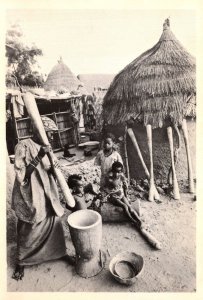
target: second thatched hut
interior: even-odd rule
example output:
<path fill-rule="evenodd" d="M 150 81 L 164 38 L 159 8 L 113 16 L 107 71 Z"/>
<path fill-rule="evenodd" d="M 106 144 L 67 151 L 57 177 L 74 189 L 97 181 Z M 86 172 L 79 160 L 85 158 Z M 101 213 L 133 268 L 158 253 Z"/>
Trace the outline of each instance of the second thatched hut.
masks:
<path fill-rule="evenodd" d="M 44 85 L 44 89 L 48 91 L 55 90 L 53 91 L 57 91 L 64 90 L 70 92 L 75 91 L 79 91 L 85 93 L 86 93 L 86 90 L 84 90 L 83 83 L 77 78 L 63 61 L 61 57 L 57 64 L 52 69 L 48 76 Z"/>
<path fill-rule="evenodd" d="M 153 151 L 155 178 L 161 180 L 166 181 L 168 172 L 171 162 L 167 136 L 165 128 L 169 124 L 180 126 L 183 118 L 187 116 L 190 142 L 191 153 L 195 153 L 195 97 L 196 93 L 195 72 L 195 58 L 187 52 L 174 35 L 170 29 L 170 24 L 168 18 L 164 23 L 163 28 L 163 32 L 159 40 L 153 47 L 142 54 L 127 66 L 115 77 L 108 90 L 105 96 L 103 104 L 103 115 L 105 122 L 109 124 L 111 128 L 115 127 L 115 132 L 119 135 L 123 134 L 125 122 L 131 119 L 135 119 L 134 131 L 144 158 L 149 168 L 149 157 L 146 139 L 146 131 L 143 125 L 151 124 L 153 128 Z M 132 146 L 130 139 L 128 139 L 128 153 L 131 177 L 140 178 L 144 177 L 144 173 L 138 158 Z M 187 165 L 185 148 L 182 142 L 179 159 L 177 166 L 177 173 L 179 181 L 187 179 Z M 195 169 L 195 158 L 193 154 L 193 166 Z"/>

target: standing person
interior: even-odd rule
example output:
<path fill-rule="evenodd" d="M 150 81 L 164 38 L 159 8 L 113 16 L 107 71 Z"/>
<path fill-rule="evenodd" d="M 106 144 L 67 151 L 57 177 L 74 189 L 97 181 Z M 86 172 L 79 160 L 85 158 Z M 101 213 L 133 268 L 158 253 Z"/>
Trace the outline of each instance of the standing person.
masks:
<path fill-rule="evenodd" d="M 16 174 L 12 197 L 12 207 L 18 219 L 17 224 L 17 264 L 12 277 L 17 280 L 22 279 L 24 275 L 24 267 L 41 263 L 50 260 L 58 259 L 63 257 L 72 262 L 66 254 L 66 250 L 64 234 L 61 221 L 58 215 L 63 215 L 63 209 L 60 204 L 57 187 L 47 155 L 51 150 L 51 146 L 41 146 L 39 137 L 37 132 L 33 128 L 33 138 L 20 141 L 15 148 L 15 164 L 14 166 Z M 43 124 L 47 134 L 49 141 L 53 138 L 54 131 L 58 129 L 55 123 L 50 119 L 46 117 L 42 117 Z M 57 168 L 58 165 L 57 160 L 54 163 Z"/>
<path fill-rule="evenodd" d="M 84 117 L 84 123 L 86 130 L 90 130 L 95 129 L 96 122 L 95 115 L 95 110 L 93 102 L 93 96 L 91 95 L 87 95 L 85 100 L 84 101 L 83 111 Z"/>
<path fill-rule="evenodd" d="M 71 118 L 74 130 L 76 132 L 75 136 L 76 135 L 77 144 L 81 143 L 80 142 L 79 126 L 80 115 L 79 115 L 80 113 L 78 109 L 76 109 L 76 106 L 74 102 L 72 100 L 71 102 L 71 109 L 72 111 Z"/>
<path fill-rule="evenodd" d="M 88 106 L 88 120 L 89 128 L 90 130 L 94 130 L 96 126 L 95 111 L 93 104 L 94 103 L 90 103 Z"/>
<path fill-rule="evenodd" d="M 105 176 L 106 176 L 111 169 L 112 165 L 115 161 L 119 161 L 119 162 L 123 163 L 122 159 L 119 153 L 115 150 L 115 146 L 114 141 L 115 143 L 115 138 L 113 134 L 109 133 L 106 133 L 103 144 L 103 150 L 99 151 L 95 159 L 95 160 L 94 164 L 97 165 L 101 166 L 101 174 L 100 187 L 101 191 L 103 189 L 104 181 Z"/>

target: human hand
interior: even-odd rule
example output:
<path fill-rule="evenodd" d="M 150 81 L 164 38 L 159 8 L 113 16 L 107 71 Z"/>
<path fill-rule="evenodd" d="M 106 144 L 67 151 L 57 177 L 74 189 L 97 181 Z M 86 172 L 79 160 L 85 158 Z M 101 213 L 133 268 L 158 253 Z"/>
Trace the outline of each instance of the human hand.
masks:
<path fill-rule="evenodd" d="M 97 194 L 97 199 L 102 200 L 103 198 L 102 194 L 100 193 Z"/>
<path fill-rule="evenodd" d="M 59 169 L 60 167 L 60 165 L 57 159 L 54 159 L 53 162 L 53 164 L 48 171 L 49 174 L 53 175 L 56 180 L 56 176 L 55 169 Z"/>
<path fill-rule="evenodd" d="M 97 199 L 94 204 L 95 204 L 95 205 L 98 209 L 101 205 L 101 201 L 98 199 Z"/>
<path fill-rule="evenodd" d="M 41 158 L 43 158 L 45 155 L 46 154 L 52 151 L 52 150 L 50 145 L 45 145 L 47 146 L 41 146 L 39 152 L 38 151 L 38 156 Z"/>
<path fill-rule="evenodd" d="M 53 162 L 53 167 L 55 168 L 59 168 L 60 166 L 59 162 L 56 158 Z"/>

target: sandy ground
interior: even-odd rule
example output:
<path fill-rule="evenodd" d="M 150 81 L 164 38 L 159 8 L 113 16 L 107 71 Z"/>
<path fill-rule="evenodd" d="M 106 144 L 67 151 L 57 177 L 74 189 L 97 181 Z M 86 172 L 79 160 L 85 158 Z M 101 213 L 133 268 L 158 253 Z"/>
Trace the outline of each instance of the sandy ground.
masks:
<path fill-rule="evenodd" d="M 162 243 L 162 250 L 154 250 L 149 245 L 130 223 L 103 223 L 102 250 L 106 252 L 106 263 L 104 268 L 97 276 L 87 279 L 82 278 L 77 275 L 74 267 L 61 260 L 48 262 L 37 266 L 29 267 L 25 268 L 25 276 L 22 281 L 16 282 L 11 277 L 15 263 L 16 243 L 14 226 L 15 220 L 13 213 L 9 210 L 8 215 L 8 224 L 7 228 L 8 236 L 8 251 L 7 262 L 8 266 L 7 291 L 14 291 L 47 292 L 51 291 L 60 292 L 195 292 L 196 288 L 196 246 L 195 242 L 196 228 L 196 203 L 191 194 L 181 193 L 181 201 L 176 201 L 165 196 L 162 196 L 163 203 L 150 202 L 143 200 L 140 201 L 142 218 L 148 226 L 150 231 Z M 142 271 L 139 275 L 135 284 L 127 287 L 119 284 L 110 274 L 108 266 L 111 258 L 119 252 L 127 250 L 134 252 L 143 256 L 144 260 L 144 266 Z M 67 167 L 70 174 L 78 171 L 88 178 L 86 180 L 92 182 L 97 174 L 97 170 L 89 171 L 92 167 L 92 158 L 87 162 Z M 71 240 L 68 227 L 66 214 L 63 218 L 63 222 L 68 254 L 74 254 L 74 249 Z M 63 170 L 66 172 L 66 165 Z"/>

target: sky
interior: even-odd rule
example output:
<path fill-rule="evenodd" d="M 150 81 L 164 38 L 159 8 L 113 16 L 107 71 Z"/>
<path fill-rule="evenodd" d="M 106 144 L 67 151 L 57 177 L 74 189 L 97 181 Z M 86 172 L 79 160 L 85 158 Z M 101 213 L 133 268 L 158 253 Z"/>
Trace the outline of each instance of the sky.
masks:
<path fill-rule="evenodd" d="M 161 35 L 164 21 L 167 17 L 170 17 L 171 29 L 181 43 L 192 55 L 196 56 L 196 16 L 194 10 L 107 10 L 89 10 L 85 9 L 81 10 L 39 10 L 7 10 L 6 17 L 6 27 L 9 28 L 10 24 L 19 23 L 24 34 L 24 40 L 29 46 L 33 43 L 43 50 L 43 56 L 38 61 L 42 74 L 48 74 L 62 55 L 63 60 L 75 75 L 95 73 L 116 74 L 139 55 L 157 43 Z"/>

